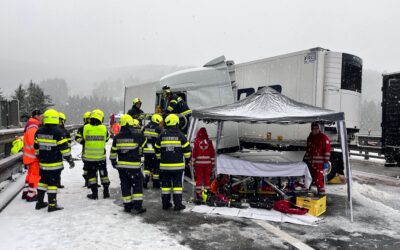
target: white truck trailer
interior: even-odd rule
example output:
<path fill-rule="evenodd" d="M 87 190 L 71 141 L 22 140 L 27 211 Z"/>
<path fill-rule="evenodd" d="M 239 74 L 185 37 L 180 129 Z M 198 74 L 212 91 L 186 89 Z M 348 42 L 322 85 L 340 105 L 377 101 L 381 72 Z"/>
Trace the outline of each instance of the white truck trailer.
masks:
<path fill-rule="evenodd" d="M 131 105 L 131 100 L 137 96 L 150 104 L 143 107 L 145 112 L 154 112 L 155 104 L 162 106 L 161 90 L 162 86 L 167 85 L 185 99 L 191 109 L 205 108 L 230 103 L 236 100 L 244 98 L 255 92 L 260 88 L 268 86 L 295 100 L 316 106 L 344 112 L 350 139 L 360 129 L 360 113 L 362 60 L 358 57 L 347 53 L 335 52 L 321 47 L 243 63 L 236 64 L 232 61 L 226 61 L 224 55 L 209 62 L 202 67 L 179 71 L 161 78 L 159 82 L 136 86 L 127 87 L 125 93 L 125 112 Z M 226 149 L 239 147 L 239 141 L 248 146 L 269 146 L 305 150 L 305 141 L 310 131 L 309 125 L 264 125 L 230 124 L 225 128 L 220 147 Z M 325 130 L 332 138 L 336 139 L 336 124 L 325 125 Z M 334 166 L 341 166 L 341 156 L 334 152 L 331 160 Z M 210 129 L 214 130 L 216 126 L 206 125 Z M 216 134 L 210 131 L 210 135 Z"/>

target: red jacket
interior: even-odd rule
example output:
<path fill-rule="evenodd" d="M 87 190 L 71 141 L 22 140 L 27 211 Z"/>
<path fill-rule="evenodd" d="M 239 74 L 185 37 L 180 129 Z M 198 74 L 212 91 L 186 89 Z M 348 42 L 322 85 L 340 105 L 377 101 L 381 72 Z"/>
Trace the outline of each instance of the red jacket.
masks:
<path fill-rule="evenodd" d="M 35 134 L 38 129 L 41 122 L 38 120 L 34 118 L 30 118 L 27 123 L 24 130 L 24 134 L 23 141 L 24 139 L 23 156 L 23 163 L 26 165 L 30 164 L 38 160 L 35 153 L 34 144 L 34 140 Z"/>
<path fill-rule="evenodd" d="M 329 161 L 330 157 L 331 146 L 330 145 L 330 141 L 329 137 L 325 134 L 321 132 L 316 135 L 310 134 L 307 139 L 307 146 L 306 155 L 305 157 L 309 164 L 319 164 L 326 163 Z"/>
<path fill-rule="evenodd" d="M 196 138 L 194 142 L 194 145 L 192 153 L 192 162 L 195 168 L 196 167 L 213 167 L 215 162 L 215 151 L 212 142 L 209 138 L 206 130 L 203 126 L 197 133 L 197 134 Z"/>

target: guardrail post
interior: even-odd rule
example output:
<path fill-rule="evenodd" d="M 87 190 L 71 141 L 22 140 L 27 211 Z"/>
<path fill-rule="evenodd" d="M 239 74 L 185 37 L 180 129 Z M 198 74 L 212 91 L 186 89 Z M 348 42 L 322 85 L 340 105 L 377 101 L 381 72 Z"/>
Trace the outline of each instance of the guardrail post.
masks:
<path fill-rule="evenodd" d="M 365 153 L 364 159 L 367 160 L 369 159 L 369 153 L 367 150 Z"/>

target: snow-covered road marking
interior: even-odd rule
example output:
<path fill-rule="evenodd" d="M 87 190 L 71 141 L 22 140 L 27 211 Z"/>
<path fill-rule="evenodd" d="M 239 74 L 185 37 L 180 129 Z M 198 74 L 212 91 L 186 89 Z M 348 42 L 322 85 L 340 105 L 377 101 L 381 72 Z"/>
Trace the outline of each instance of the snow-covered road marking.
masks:
<path fill-rule="evenodd" d="M 295 247 L 300 250 L 311 250 L 315 249 L 311 247 L 299 240 L 293 237 L 287 233 L 274 226 L 267 222 L 259 220 L 253 220 L 256 224 L 260 225 L 260 226 L 276 236 L 280 239 L 287 242 L 294 247 Z"/>

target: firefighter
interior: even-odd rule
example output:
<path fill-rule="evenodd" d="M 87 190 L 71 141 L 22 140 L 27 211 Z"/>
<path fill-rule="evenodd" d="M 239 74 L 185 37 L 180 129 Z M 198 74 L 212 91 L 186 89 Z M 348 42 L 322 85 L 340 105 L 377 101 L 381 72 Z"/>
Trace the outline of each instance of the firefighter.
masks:
<path fill-rule="evenodd" d="M 143 154 L 143 149 L 147 142 L 146 138 L 142 134 L 135 131 L 130 128 L 133 124 L 133 119 L 130 115 L 126 114 L 121 117 L 120 123 L 121 125 L 121 132 L 114 138 L 110 154 L 110 159 L 114 168 L 118 170 L 120 178 L 121 184 L 122 199 L 124 204 L 124 212 L 133 212 L 134 214 L 138 214 L 146 212 L 146 209 L 142 207 L 143 199 L 143 193 L 141 165 L 141 158 Z"/>
<path fill-rule="evenodd" d="M 12 142 L 11 155 L 14 155 L 19 153 L 19 152 L 23 150 L 24 143 L 23 140 L 23 136 L 16 136 L 14 141 Z"/>
<path fill-rule="evenodd" d="M 190 120 L 192 112 L 185 101 L 181 97 L 176 94 L 172 93 L 170 87 L 168 86 L 164 86 L 163 89 L 164 98 L 166 99 L 165 106 L 164 113 L 168 114 L 170 113 L 177 114 L 180 118 L 180 128 L 186 137 L 187 136 L 188 128 L 189 130 Z"/>
<path fill-rule="evenodd" d="M 148 141 L 147 145 L 144 149 L 144 171 L 145 177 L 143 185 L 146 189 L 151 176 L 152 176 L 153 188 L 160 188 L 159 175 L 159 163 L 155 154 L 154 147 L 158 137 L 161 132 L 161 128 L 160 125 L 163 120 L 162 116 L 159 114 L 154 114 L 151 118 L 151 122 L 145 126 L 144 131 L 144 135 Z"/>
<path fill-rule="evenodd" d="M 85 125 L 83 133 L 84 146 L 83 159 L 86 163 L 88 171 L 88 184 L 91 189 L 92 193 L 87 195 L 88 198 L 96 200 L 98 199 L 98 195 L 97 172 L 99 172 L 103 189 L 103 198 L 110 198 L 109 189 L 110 181 L 108 175 L 106 161 L 106 153 L 105 148 L 106 144 L 109 139 L 109 134 L 105 125 L 102 124 L 104 119 L 104 114 L 102 110 L 96 109 L 91 112 L 90 119 L 90 123 Z"/>
<path fill-rule="evenodd" d="M 190 145 L 183 133 L 178 129 L 179 121 L 179 117 L 174 114 L 169 114 L 165 120 L 166 129 L 161 133 L 156 142 L 155 147 L 156 155 L 160 163 L 160 175 L 162 194 L 162 208 L 165 210 L 169 209 L 172 205 L 170 201 L 171 199 L 171 191 L 173 194 L 174 210 L 178 211 L 186 208 L 182 203 L 183 177 L 185 166 L 185 160 L 190 161 L 191 150 Z"/>
<path fill-rule="evenodd" d="M 324 177 L 324 173 L 323 171 L 324 167 L 329 169 L 330 152 L 331 148 L 330 144 L 330 140 L 327 135 L 320 131 L 320 125 L 316 122 L 311 123 L 311 132 L 307 139 L 307 146 L 305 158 L 307 162 L 313 179 L 313 184 L 317 185 L 318 195 L 325 195 Z"/>
<path fill-rule="evenodd" d="M 69 164 L 71 169 L 75 166 L 71 156 L 71 151 L 68 145 L 68 139 L 58 125 L 59 125 L 59 113 L 53 109 L 45 111 L 43 121 L 44 125 L 36 133 L 34 147 L 39 159 L 40 169 L 40 174 L 41 178 L 38 184 L 38 197 L 36 205 L 36 209 L 44 208 L 48 206 L 48 212 L 51 212 L 63 209 L 64 208 L 57 205 L 57 185 L 59 182 L 60 175 L 63 168 L 63 157 Z M 48 203 L 44 202 L 44 198 L 46 191 L 48 195 Z"/>
<path fill-rule="evenodd" d="M 140 124 L 142 124 L 142 120 L 144 117 L 144 113 L 142 109 L 141 110 L 142 101 L 138 98 L 134 98 L 133 101 L 132 109 L 128 110 L 128 114 L 134 119 L 135 119 L 139 120 Z"/>
<path fill-rule="evenodd" d="M 205 190 L 209 190 L 211 185 L 210 180 L 213 168 L 215 164 L 215 151 L 212 142 L 209 138 L 206 129 L 202 126 L 197 133 L 192 153 L 192 163 L 194 167 L 196 184 L 196 198 L 201 201 L 202 197 L 202 192 Z"/>
<path fill-rule="evenodd" d="M 36 201 L 37 199 L 37 186 L 40 179 L 39 170 L 39 161 L 35 153 L 34 144 L 34 140 L 35 134 L 39 128 L 42 122 L 43 118 L 43 113 L 37 109 L 32 112 L 31 118 L 28 121 L 25 127 L 24 131 L 24 135 L 23 160 L 23 164 L 28 168 L 27 175 L 25 181 L 25 186 L 21 197 L 29 202 Z"/>
<path fill-rule="evenodd" d="M 68 146 L 70 150 L 71 148 L 71 136 L 69 131 L 65 128 L 65 124 L 66 120 L 67 119 L 65 114 L 61 112 L 59 112 L 59 124 L 60 128 L 64 134 L 64 138 L 67 138 L 68 142 Z M 59 181 L 58 186 L 58 188 L 64 188 L 64 185 L 61 184 L 61 175 Z"/>
<path fill-rule="evenodd" d="M 80 143 L 82 146 L 82 156 L 84 152 L 84 145 L 85 143 L 83 139 L 83 134 L 84 126 L 90 122 L 90 118 L 91 112 L 89 111 L 87 112 L 85 112 L 83 116 L 83 120 L 84 124 L 79 128 L 78 129 L 75 138 L 76 142 Z M 87 165 L 86 161 L 82 158 L 83 164 L 83 177 L 85 182 L 84 187 L 88 187 L 88 182 L 87 173 L 88 175 Z"/>

